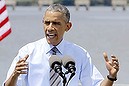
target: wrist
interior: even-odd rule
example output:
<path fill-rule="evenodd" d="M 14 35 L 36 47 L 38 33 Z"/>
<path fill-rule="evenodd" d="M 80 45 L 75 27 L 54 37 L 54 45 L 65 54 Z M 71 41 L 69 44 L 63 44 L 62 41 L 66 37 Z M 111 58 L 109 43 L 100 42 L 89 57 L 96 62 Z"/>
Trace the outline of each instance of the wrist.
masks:
<path fill-rule="evenodd" d="M 112 81 L 116 81 L 117 79 L 116 75 L 115 77 L 114 77 L 110 75 L 107 75 L 108 80 Z"/>

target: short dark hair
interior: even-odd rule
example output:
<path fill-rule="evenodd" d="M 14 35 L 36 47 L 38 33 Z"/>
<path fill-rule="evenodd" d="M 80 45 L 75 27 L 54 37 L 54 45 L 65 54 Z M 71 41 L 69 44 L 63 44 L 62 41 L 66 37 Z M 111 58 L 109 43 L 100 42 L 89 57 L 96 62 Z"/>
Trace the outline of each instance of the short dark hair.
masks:
<path fill-rule="evenodd" d="M 68 22 L 70 21 L 70 13 L 68 9 L 64 6 L 60 4 L 54 4 L 50 5 L 47 9 L 46 12 L 49 11 L 59 12 L 63 13 L 64 17 L 67 23 Z"/>

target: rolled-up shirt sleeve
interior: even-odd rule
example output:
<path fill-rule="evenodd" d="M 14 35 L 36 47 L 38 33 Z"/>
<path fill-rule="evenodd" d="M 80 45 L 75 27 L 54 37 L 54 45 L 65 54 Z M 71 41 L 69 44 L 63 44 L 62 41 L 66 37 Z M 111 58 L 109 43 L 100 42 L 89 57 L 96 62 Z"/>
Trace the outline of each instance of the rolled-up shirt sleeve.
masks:
<path fill-rule="evenodd" d="M 101 81 L 102 83 L 103 77 L 94 65 L 92 64 L 90 55 L 88 54 L 90 53 L 86 53 L 86 58 L 82 60 L 82 64 L 81 68 L 80 79 L 82 86 L 100 86 Z"/>

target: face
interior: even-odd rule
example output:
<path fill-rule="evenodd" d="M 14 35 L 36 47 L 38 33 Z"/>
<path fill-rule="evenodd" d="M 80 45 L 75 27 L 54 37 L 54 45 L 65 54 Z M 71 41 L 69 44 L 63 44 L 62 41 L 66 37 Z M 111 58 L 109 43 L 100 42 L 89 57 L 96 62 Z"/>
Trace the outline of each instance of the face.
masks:
<path fill-rule="evenodd" d="M 67 31 L 71 28 L 71 24 L 69 21 L 68 23 L 66 22 L 63 14 L 59 12 L 47 11 L 45 14 L 43 22 L 44 24 L 44 29 L 46 38 L 48 43 L 54 45 L 54 46 L 59 44 L 63 38 L 63 36 L 66 30 Z"/>

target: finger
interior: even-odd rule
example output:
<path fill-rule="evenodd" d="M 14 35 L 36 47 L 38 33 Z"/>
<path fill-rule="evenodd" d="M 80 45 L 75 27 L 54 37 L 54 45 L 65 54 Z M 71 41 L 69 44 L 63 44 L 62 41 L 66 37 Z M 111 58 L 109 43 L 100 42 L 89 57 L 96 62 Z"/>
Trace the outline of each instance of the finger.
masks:
<path fill-rule="evenodd" d="M 15 73 L 20 74 L 27 74 L 28 72 L 29 71 L 24 71 L 16 70 Z"/>
<path fill-rule="evenodd" d="M 29 72 L 27 71 L 21 71 L 20 75 L 21 74 L 27 74 Z"/>
<path fill-rule="evenodd" d="M 29 68 L 27 66 L 23 66 L 21 67 L 16 67 L 17 72 L 18 71 L 27 70 Z"/>
<path fill-rule="evenodd" d="M 24 62 L 28 59 L 29 55 L 27 54 L 23 59 Z"/>
<path fill-rule="evenodd" d="M 111 56 L 113 61 L 117 61 L 118 63 L 118 58 L 116 56 L 112 55 Z"/>
<path fill-rule="evenodd" d="M 119 66 L 119 62 L 115 60 L 116 61 L 111 62 L 114 64 L 112 65 L 116 65 Z"/>
<path fill-rule="evenodd" d="M 112 63 L 115 64 L 119 64 L 119 62 L 117 57 L 113 55 L 111 55 L 112 59 Z"/>
<path fill-rule="evenodd" d="M 112 63 L 113 65 L 117 65 L 118 67 L 119 63 L 117 60 L 113 60 Z"/>
<path fill-rule="evenodd" d="M 29 56 L 28 54 L 23 58 L 21 58 L 18 62 L 18 63 L 25 62 Z"/>
<path fill-rule="evenodd" d="M 28 63 L 26 62 L 22 63 L 18 63 L 17 62 L 16 67 L 28 66 Z"/>
<path fill-rule="evenodd" d="M 114 66 L 113 67 L 117 70 L 119 70 L 119 62 L 117 57 L 113 55 L 111 55 L 112 59 L 112 63 Z"/>
<path fill-rule="evenodd" d="M 118 71 L 119 70 L 119 66 L 112 66 Z"/>
<path fill-rule="evenodd" d="M 108 59 L 108 57 L 105 51 L 103 54 L 103 55 L 106 62 L 110 61 Z"/>

